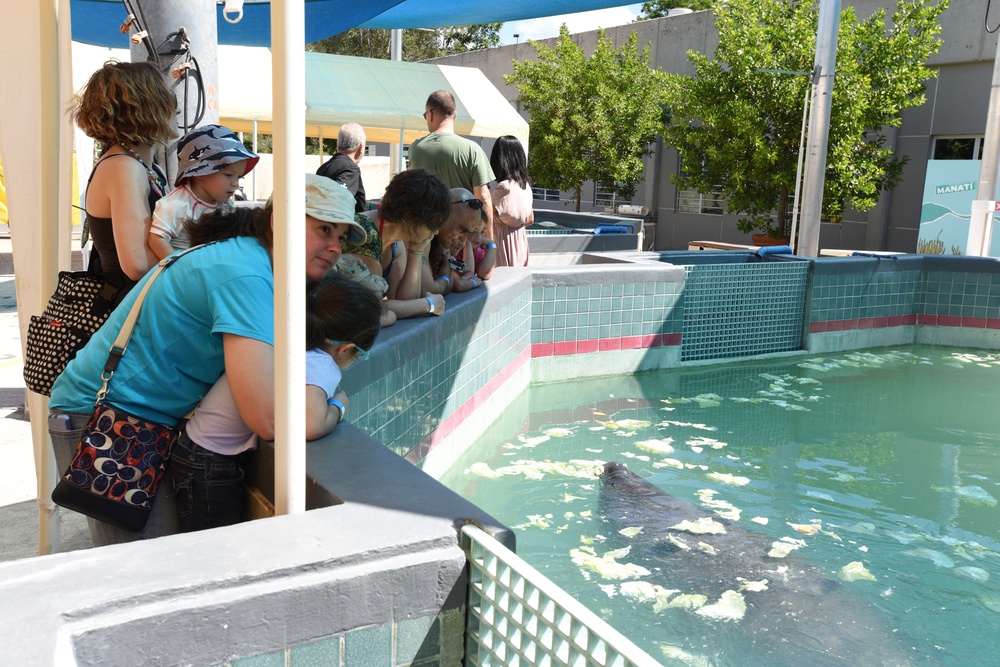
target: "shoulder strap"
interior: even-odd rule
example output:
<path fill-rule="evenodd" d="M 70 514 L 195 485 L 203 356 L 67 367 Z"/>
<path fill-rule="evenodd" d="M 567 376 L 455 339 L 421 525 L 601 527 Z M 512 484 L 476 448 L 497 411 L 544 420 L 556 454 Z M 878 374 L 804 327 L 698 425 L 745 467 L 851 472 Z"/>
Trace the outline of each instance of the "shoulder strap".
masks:
<path fill-rule="evenodd" d="M 159 261 L 156 268 L 141 290 L 133 304 L 112 345 L 101 376 L 102 380 L 102 386 L 97 395 L 97 402 L 102 401 L 106 395 L 108 385 L 126 349 L 146 296 L 152 285 L 162 272 L 177 260 L 192 251 L 205 246 L 199 245 L 187 249 L 182 252 L 171 255 Z"/>

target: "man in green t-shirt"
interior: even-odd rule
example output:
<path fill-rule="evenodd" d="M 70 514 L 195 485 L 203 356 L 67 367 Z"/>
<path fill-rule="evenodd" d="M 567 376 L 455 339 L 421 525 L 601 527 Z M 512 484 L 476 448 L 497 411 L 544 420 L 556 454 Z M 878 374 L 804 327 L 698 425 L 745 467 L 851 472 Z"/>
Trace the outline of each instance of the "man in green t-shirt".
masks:
<path fill-rule="evenodd" d="M 493 217 L 493 207 L 488 185 L 495 177 L 486 154 L 478 144 L 455 134 L 456 103 L 453 95 L 449 91 L 439 90 L 431 94 L 426 101 L 424 115 L 430 135 L 414 141 L 409 150 L 410 167 L 425 169 L 436 175 L 450 188 L 463 188 L 469 191 L 482 202 L 488 218 L 487 227 L 488 237 L 492 239 Z"/>

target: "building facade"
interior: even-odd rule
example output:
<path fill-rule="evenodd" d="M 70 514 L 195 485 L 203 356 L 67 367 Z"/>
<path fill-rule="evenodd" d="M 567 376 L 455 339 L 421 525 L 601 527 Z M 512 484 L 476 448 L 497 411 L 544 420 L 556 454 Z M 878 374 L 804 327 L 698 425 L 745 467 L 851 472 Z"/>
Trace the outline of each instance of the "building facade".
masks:
<path fill-rule="evenodd" d="M 929 159 L 974 159 L 981 158 L 998 33 L 988 33 L 985 27 L 986 3 L 972 0 L 953 0 L 941 17 L 941 49 L 928 63 L 939 71 L 937 78 L 927 81 L 924 105 L 903 111 L 901 126 L 889 132 L 889 141 L 896 154 L 908 156 L 902 180 L 894 190 L 883 193 L 878 205 L 867 212 L 846 211 L 841 222 L 821 222 L 820 248 L 913 252 L 917 249 L 923 192 Z M 655 249 L 686 249 L 689 242 L 699 240 L 749 244 L 751 239 L 736 228 L 737 216 L 724 213 L 724 203 L 714 196 L 678 190 L 671 179 L 679 169 L 677 152 L 657 138 L 652 155 L 646 159 L 646 176 L 631 201 L 615 201 L 600 184 L 585 184 L 580 211 L 604 211 L 623 203 L 647 207 L 655 221 Z M 618 48 L 636 31 L 640 47 L 650 44 L 651 65 L 669 73 L 695 74 L 686 54 L 691 50 L 711 55 L 719 41 L 711 11 L 703 11 L 606 28 L 605 33 Z M 436 59 L 436 63 L 478 67 L 518 110 L 516 87 L 506 85 L 502 75 L 513 73 L 512 62 L 535 59 L 535 49 L 527 42 Z M 569 209 L 574 205 L 573 193 L 537 188 L 536 209 Z M 845 0 L 844 5 L 854 6 L 860 20 L 882 7 L 890 17 L 896 3 L 883 0 Z M 572 38 L 590 54 L 596 45 L 597 31 L 574 34 Z M 484 140 L 484 148 L 489 152 L 492 140 Z M 554 47 L 555 38 L 542 42 Z"/>

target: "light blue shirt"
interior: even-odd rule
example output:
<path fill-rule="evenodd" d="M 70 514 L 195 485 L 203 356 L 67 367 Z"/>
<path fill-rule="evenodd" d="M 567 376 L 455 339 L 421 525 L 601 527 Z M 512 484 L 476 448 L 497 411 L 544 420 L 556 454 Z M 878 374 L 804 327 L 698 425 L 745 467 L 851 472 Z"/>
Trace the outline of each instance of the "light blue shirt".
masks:
<path fill-rule="evenodd" d="M 268 253 L 255 238 L 240 237 L 201 247 L 176 261 L 157 278 L 145 300 L 126 352 L 110 383 L 106 402 L 138 416 L 170 427 L 193 408 L 224 372 L 223 333 L 233 334 L 273 344 L 273 273 Z M 54 383 L 49 406 L 55 411 L 91 414 L 109 349 L 131 307 L 151 274 L 147 274 L 131 292 Z"/>

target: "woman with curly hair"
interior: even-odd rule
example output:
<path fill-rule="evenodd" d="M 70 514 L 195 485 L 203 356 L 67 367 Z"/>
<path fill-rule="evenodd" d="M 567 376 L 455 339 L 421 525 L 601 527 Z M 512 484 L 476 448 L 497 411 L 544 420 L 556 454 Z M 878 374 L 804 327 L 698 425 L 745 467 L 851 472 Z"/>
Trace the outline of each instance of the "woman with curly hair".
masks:
<path fill-rule="evenodd" d="M 74 101 L 73 112 L 76 123 L 88 136 L 103 144 L 103 154 L 95 164 L 85 194 L 86 216 L 95 251 L 91 257 L 91 272 L 105 277 L 108 282 L 120 288 L 118 300 L 158 261 L 147 243 L 154 204 L 166 191 L 166 178 L 153 163 L 154 148 L 169 141 L 176 133 L 176 102 L 161 73 L 154 64 L 109 61 L 91 76 L 84 90 Z"/>
<path fill-rule="evenodd" d="M 397 174 L 388 184 L 378 209 L 366 214 L 358 214 L 356 219 L 366 228 L 368 241 L 362 246 L 348 246 L 348 252 L 357 257 L 374 276 L 382 276 L 386 282 L 385 293 L 388 311 L 395 315 L 388 323 L 383 318 L 383 326 L 391 324 L 395 317 L 401 319 L 430 313 L 438 315 L 444 312 L 445 303 L 442 294 L 421 291 L 422 267 L 426 246 L 449 218 L 451 203 L 449 190 L 438 177 L 423 169 L 411 169 Z M 345 269 L 349 265 L 349 260 L 341 263 Z"/>

